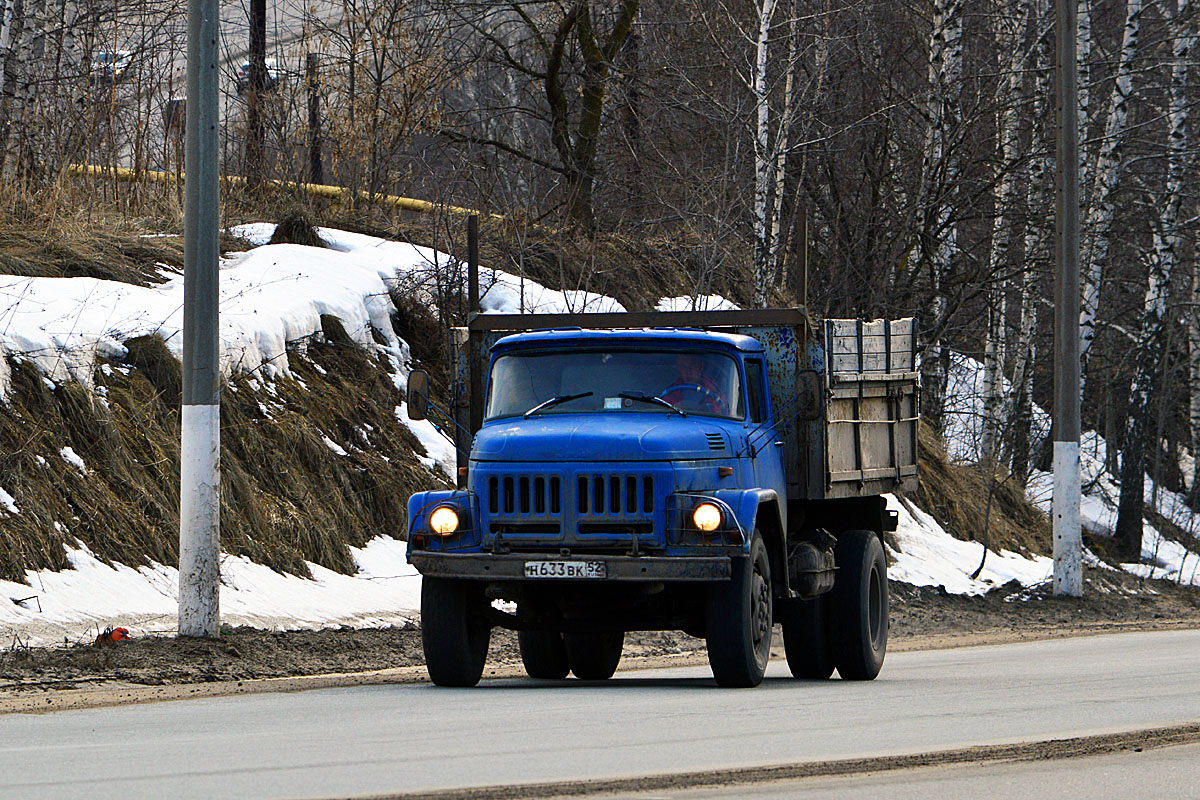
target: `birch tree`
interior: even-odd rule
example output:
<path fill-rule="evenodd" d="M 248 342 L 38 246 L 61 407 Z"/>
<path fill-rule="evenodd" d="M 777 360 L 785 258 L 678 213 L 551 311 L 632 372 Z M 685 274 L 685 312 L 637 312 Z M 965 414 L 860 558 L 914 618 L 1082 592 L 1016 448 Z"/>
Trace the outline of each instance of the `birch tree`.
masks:
<path fill-rule="evenodd" d="M 758 24 L 752 80 L 752 89 L 755 100 L 754 181 L 754 305 L 761 308 L 766 305 L 770 273 L 770 236 L 768 230 L 768 211 L 769 195 L 773 182 L 774 161 L 769 151 L 770 111 L 768 88 L 768 58 L 772 23 L 777 4 L 776 0 L 761 0 L 758 10 Z"/>
<path fill-rule="evenodd" d="M 921 173 L 916 200 L 918 273 L 927 276 L 931 304 L 924 327 L 927 339 L 923 357 L 923 411 L 937 426 L 943 410 L 948 367 L 948 354 L 941 341 L 941 329 L 944 324 L 948 305 L 942 290 L 943 277 L 948 273 L 956 248 L 956 231 L 951 222 L 951 190 L 957 178 L 958 166 L 947 140 L 957 127 L 963 65 L 963 0 L 933 0 L 933 22 L 929 38 L 928 95 L 924 111 L 926 126 Z"/>
<path fill-rule="evenodd" d="M 1007 317 L 1007 282 L 998 278 L 1011 262 L 1014 219 L 1018 196 L 1019 123 L 1021 118 L 1019 102 L 1024 78 L 1024 34 L 1033 5 L 1031 0 L 1018 0 L 1011 17 L 1004 17 L 1004 5 L 997 9 L 996 44 L 1004 66 L 1003 76 L 997 88 L 997 106 L 1000 110 L 998 125 L 1000 173 L 995 193 L 995 203 L 987 277 L 992 282 L 987 294 L 988 313 L 985 342 L 981 460 L 995 463 L 999 456 L 1000 425 L 1003 408 L 1003 374 Z"/>
<path fill-rule="evenodd" d="M 1123 166 L 1124 147 L 1127 130 L 1135 64 L 1138 58 L 1143 0 L 1127 0 L 1121 51 L 1113 86 L 1103 138 L 1094 168 L 1094 182 L 1082 226 L 1083 239 L 1086 245 L 1083 254 L 1084 271 L 1080 320 L 1080 353 L 1082 374 L 1085 387 L 1088 374 L 1087 367 L 1095 334 L 1105 268 L 1107 262 L 1119 180 Z"/>
<path fill-rule="evenodd" d="M 1115 532 L 1116 548 L 1122 559 L 1131 560 L 1140 557 L 1143 522 L 1145 454 L 1152 435 L 1151 418 L 1156 379 L 1164 355 L 1163 341 L 1168 320 L 1167 299 L 1182 244 L 1180 210 L 1184 188 L 1184 173 L 1187 155 L 1185 143 L 1188 117 L 1187 92 L 1188 57 L 1195 40 L 1191 17 L 1190 0 L 1178 0 L 1178 6 L 1169 18 L 1174 35 L 1167 90 L 1166 165 L 1165 190 L 1158 204 L 1161 212 L 1154 234 L 1148 281 L 1133 357 L 1135 369 L 1124 433 L 1121 467 L 1121 488 Z"/>
<path fill-rule="evenodd" d="M 1013 364 L 1012 397 L 1007 417 L 1011 432 L 1010 457 L 1011 474 L 1019 486 L 1024 487 L 1029 473 L 1032 418 L 1032 372 L 1035 358 L 1034 337 L 1038 322 L 1038 270 L 1049 250 L 1048 226 L 1038 221 L 1052 215 L 1053 203 L 1053 138 L 1047 135 L 1046 121 L 1050 114 L 1052 63 L 1052 49 L 1049 34 L 1049 4 L 1044 0 L 1037 0 L 1033 7 L 1035 39 L 1032 57 L 1035 77 L 1032 106 L 1033 110 L 1030 137 L 1031 158 L 1027 169 L 1022 171 L 1025 189 L 1026 219 L 1024 248 L 1025 262 L 1020 281 L 1020 309 L 1012 355 Z"/>

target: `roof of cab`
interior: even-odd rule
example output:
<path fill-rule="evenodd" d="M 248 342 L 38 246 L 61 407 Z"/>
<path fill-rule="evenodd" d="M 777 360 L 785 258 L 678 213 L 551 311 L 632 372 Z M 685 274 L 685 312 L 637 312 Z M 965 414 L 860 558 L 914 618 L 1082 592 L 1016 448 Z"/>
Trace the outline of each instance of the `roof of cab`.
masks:
<path fill-rule="evenodd" d="M 542 344 L 570 343 L 575 344 L 596 344 L 600 345 L 662 343 L 670 347 L 703 346 L 716 346 L 734 349 L 745 352 L 763 352 L 763 346 L 756 339 L 745 335 L 715 332 L 696 329 L 660 328 L 602 330 L 571 328 L 523 332 L 503 337 L 493 345 L 493 351 Z"/>

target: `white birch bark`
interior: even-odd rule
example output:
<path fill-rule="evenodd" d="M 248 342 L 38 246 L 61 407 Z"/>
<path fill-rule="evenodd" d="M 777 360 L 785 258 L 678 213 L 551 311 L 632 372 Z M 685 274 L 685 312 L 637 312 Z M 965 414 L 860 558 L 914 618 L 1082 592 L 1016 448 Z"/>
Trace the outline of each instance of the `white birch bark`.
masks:
<path fill-rule="evenodd" d="M 1122 48 L 1111 97 L 1111 106 L 1105 126 L 1104 137 L 1096 163 L 1094 188 L 1083 224 L 1084 238 L 1091 243 L 1084 251 L 1083 293 L 1080 320 L 1080 344 L 1083 381 L 1087 381 L 1087 363 L 1095 334 L 1097 314 L 1100 303 L 1104 268 L 1108 255 L 1115 204 L 1114 200 L 1123 162 L 1123 146 L 1127 128 L 1134 63 L 1138 55 L 1142 0 L 1127 0 Z"/>
<path fill-rule="evenodd" d="M 1184 137 L 1187 118 L 1186 93 L 1187 58 L 1194 39 L 1181 29 L 1175 32 L 1168 87 L 1167 144 L 1167 177 L 1158 226 L 1153 235 L 1154 252 L 1151 258 L 1140 329 L 1137 336 L 1133 357 L 1135 368 L 1122 448 L 1121 489 L 1115 535 L 1129 553 L 1140 552 L 1144 512 L 1144 462 L 1147 452 L 1157 445 L 1150 424 L 1155 383 L 1162 356 L 1162 331 L 1168 322 L 1166 302 L 1177 263 L 1180 240 L 1179 219 L 1185 163 Z M 1187 0 L 1180 0 L 1174 23 L 1190 18 Z"/>
<path fill-rule="evenodd" d="M 768 62 L 770 35 L 773 15 L 777 4 L 776 0 L 761 0 L 758 19 L 758 31 L 756 39 L 756 56 L 752 79 L 752 89 L 755 99 L 756 119 L 754 145 L 755 166 L 754 187 L 754 305 L 761 308 L 766 306 L 770 274 L 770 245 L 768 228 L 769 196 L 772 185 L 774 163 L 769 151 L 770 112 L 768 86 Z"/>
<path fill-rule="evenodd" d="M 1078 65 L 1077 88 L 1079 103 L 1078 114 L 1079 136 L 1079 184 L 1081 204 L 1086 205 L 1091 184 L 1091 170 L 1092 158 L 1089 154 L 1094 150 L 1088 143 L 1092 120 L 1091 97 L 1091 54 L 1093 47 L 1092 24 L 1092 0 L 1079 0 L 1077 14 L 1077 59 Z"/>
<path fill-rule="evenodd" d="M 983 421 L 980 453 L 982 461 L 996 461 L 999 456 L 1000 428 L 1004 405 L 1003 386 L 1007 309 L 1007 281 L 1001 282 L 996 279 L 1010 264 L 1013 235 L 1012 216 L 1016 209 L 1017 189 L 1018 131 L 1025 58 L 1023 37 L 1032 0 L 1018 0 L 1012 17 L 1004 19 L 1004 3 L 997 10 L 996 42 L 1000 53 L 1008 55 L 1005 61 L 1006 72 L 998 87 L 997 106 L 1002 109 L 998 126 L 1001 176 L 996 188 L 991 243 L 987 275 L 992 282 L 988 294 L 988 322 L 986 331 L 983 385 Z"/>
<path fill-rule="evenodd" d="M 943 277 L 949 269 L 956 247 L 956 229 L 950 222 L 950 202 L 948 189 L 956 181 L 958 169 L 955 159 L 947 154 L 946 137 L 956 127 L 958 93 L 961 82 L 963 54 L 962 50 L 963 10 L 962 0 L 934 0 L 933 24 L 929 44 L 929 75 L 930 95 L 925 108 L 927 124 L 915 217 L 918 230 L 919 269 L 928 269 L 930 308 L 925 327 L 927 338 L 923 359 L 924 387 L 923 403 L 925 414 L 935 421 L 941 417 L 946 379 L 946 359 L 940 339 L 940 330 L 945 321 L 947 303 L 941 289 Z M 943 177 L 935 183 L 935 174 Z"/>
<path fill-rule="evenodd" d="M 1011 350 L 1013 366 L 1013 393 L 1011 406 L 1007 415 L 1012 433 L 1010 450 L 1012 473 L 1019 485 L 1025 486 L 1034 444 L 1031 440 L 1032 414 L 1032 366 L 1035 358 L 1034 339 L 1038 318 L 1037 278 L 1039 266 L 1049 254 L 1049 225 L 1027 222 L 1024 235 L 1025 262 L 1020 281 L 1020 309 L 1014 344 Z M 1027 220 L 1042 220 L 1053 216 L 1053 140 L 1046 135 L 1048 130 L 1044 121 L 1051 112 L 1052 82 L 1052 54 L 1048 29 L 1049 7 L 1047 0 L 1037 0 L 1033 11 L 1038 39 L 1033 50 L 1036 79 L 1034 89 L 1030 150 L 1032 154 L 1024 183 L 1026 190 Z"/>
<path fill-rule="evenodd" d="M 783 226 L 782 221 L 786 179 L 786 164 L 789 153 L 790 133 L 797 116 L 797 104 L 798 38 L 794 19 L 789 21 L 788 54 L 782 111 L 779 118 L 775 147 L 774 186 L 774 205 L 770 218 L 768 239 L 769 243 L 769 267 L 770 281 L 778 285 L 781 280 L 781 251 Z"/>

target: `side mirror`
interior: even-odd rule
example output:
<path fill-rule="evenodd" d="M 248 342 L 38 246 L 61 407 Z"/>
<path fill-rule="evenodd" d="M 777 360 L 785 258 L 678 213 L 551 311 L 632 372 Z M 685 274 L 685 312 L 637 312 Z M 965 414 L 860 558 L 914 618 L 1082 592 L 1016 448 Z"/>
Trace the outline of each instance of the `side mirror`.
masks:
<path fill-rule="evenodd" d="M 425 420 L 428 414 L 429 400 L 429 377 L 427 372 L 423 370 L 412 370 L 408 377 L 407 400 L 408 417 L 412 420 L 417 421 Z"/>
<path fill-rule="evenodd" d="M 797 380 L 797 416 L 800 420 L 809 421 L 820 419 L 822 415 L 823 386 L 820 373 L 814 370 L 803 370 L 798 373 Z"/>

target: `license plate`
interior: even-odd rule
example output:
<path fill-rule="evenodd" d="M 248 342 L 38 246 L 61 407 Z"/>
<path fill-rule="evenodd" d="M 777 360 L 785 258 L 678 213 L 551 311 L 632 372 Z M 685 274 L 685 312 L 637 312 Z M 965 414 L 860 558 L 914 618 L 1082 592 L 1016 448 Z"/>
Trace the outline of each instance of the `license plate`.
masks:
<path fill-rule="evenodd" d="M 606 564 L 601 561 L 530 561 L 524 563 L 524 574 L 526 578 L 600 579 L 606 577 Z"/>

